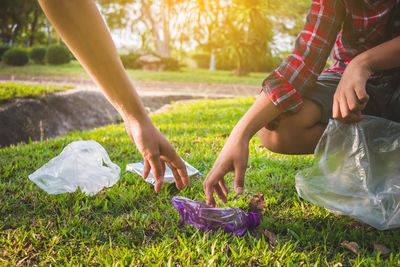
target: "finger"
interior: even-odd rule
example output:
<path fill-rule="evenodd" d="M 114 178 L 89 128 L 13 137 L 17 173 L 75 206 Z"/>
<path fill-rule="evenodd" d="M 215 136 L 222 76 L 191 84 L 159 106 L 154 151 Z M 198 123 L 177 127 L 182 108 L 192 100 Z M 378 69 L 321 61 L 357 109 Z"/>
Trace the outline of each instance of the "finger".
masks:
<path fill-rule="evenodd" d="M 369 96 L 366 91 L 365 86 L 356 86 L 355 88 L 355 92 L 357 97 L 359 101 L 363 103 L 367 103 L 369 100 Z"/>
<path fill-rule="evenodd" d="M 241 166 L 236 168 L 235 169 L 234 185 L 234 189 L 237 194 L 242 194 L 244 189 L 244 179 L 246 168 Z"/>
<path fill-rule="evenodd" d="M 205 193 L 206 197 L 206 203 L 211 206 L 214 207 L 215 207 L 215 200 L 213 196 L 214 190 L 214 186 L 217 182 L 218 180 L 216 176 L 213 168 L 207 176 L 203 183 L 203 189 Z"/>
<path fill-rule="evenodd" d="M 218 197 L 225 203 L 227 202 L 227 198 L 223 191 L 219 185 L 220 184 L 216 184 L 214 187 L 214 189 Z"/>
<path fill-rule="evenodd" d="M 152 171 L 152 173 L 156 181 L 155 190 L 157 192 L 158 192 L 162 189 L 161 188 L 163 181 L 164 178 L 162 174 L 162 168 L 160 159 L 157 157 L 152 157 L 150 161 L 149 161 Z"/>
<path fill-rule="evenodd" d="M 335 94 L 335 96 L 333 101 L 332 116 L 333 118 L 339 120 L 340 120 L 341 116 L 340 112 L 339 103 L 337 98 Z"/>
<path fill-rule="evenodd" d="M 180 177 L 179 176 L 179 174 L 176 168 L 174 167 L 169 163 L 167 163 L 172 172 L 174 177 Z M 181 179 L 177 179 L 175 178 L 175 181 L 176 187 L 180 190 L 184 189 L 182 188 L 184 187 L 182 182 Z"/>
<path fill-rule="evenodd" d="M 360 111 L 356 111 L 358 112 L 350 112 L 347 116 L 347 117 L 342 119 L 343 122 L 346 123 L 355 123 L 361 121 L 363 118 Z"/>
<path fill-rule="evenodd" d="M 215 200 L 213 196 L 214 190 L 214 188 L 209 182 L 206 177 L 205 183 L 204 181 L 203 185 L 203 189 L 205 193 L 206 197 L 206 203 L 211 206 L 214 207 L 215 207 Z"/>
<path fill-rule="evenodd" d="M 162 172 L 162 176 L 165 177 L 166 164 L 167 163 L 163 161 L 161 162 Z"/>
<path fill-rule="evenodd" d="M 189 177 L 187 172 L 186 165 L 184 169 L 177 169 L 178 173 L 181 178 L 184 185 L 189 187 L 190 185 Z"/>
<path fill-rule="evenodd" d="M 144 163 L 143 172 L 142 176 L 145 180 L 147 178 L 151 168 L 149 163 L 145 158 Z"/>
<path fill-rule="evenodd" d="M 229 188 L 226 186 L 225 181 L 226 180 L 222 179 L 220 181 L 219 179 L 219 184 L 221 188 L 226 195 L 228 195 L 229 191 Z"/>
<path fill-rule="evenodd" d="M 172 170 L 171 166 L 173 167 L 178 171 L 174 175 L 175 180 L 180 182 L 182 185 L 182 183 L 187 186 L 190 186 L 189 179 L 187 172 L 186 165 L 176 152 L 172 149 L 167 152 L 165 156 L 164 156 L 169 163 L 169 165 Z"/>
<path fill-rule="evenodd" d="M 362 110 L 361 109 L 362 105 L 357 96 L 354 90 L 352 90 L 346 93 L 346 95 L 347 106 L 348 106 L 350 112 L 354 112 Z"/>
<path fill-rule="evenodd" d="M 345 95 L 341 95 L 339 98 L 339 104 L 341 116 L 344 119 L 346 119 L 350 112 L 347 105 L 347 101 L 345 97 L 343 96 Z"/>

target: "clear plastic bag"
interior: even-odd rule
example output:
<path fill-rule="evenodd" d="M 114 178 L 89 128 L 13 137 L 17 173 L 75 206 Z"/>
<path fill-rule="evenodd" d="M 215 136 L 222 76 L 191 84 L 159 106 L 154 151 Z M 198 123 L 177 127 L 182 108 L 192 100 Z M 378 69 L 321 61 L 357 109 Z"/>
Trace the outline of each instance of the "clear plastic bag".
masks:
<path fill-rule="evenodd" d="M 368 224 L 380 230 L 390 229 L 400 227 L 400 124 L 395 122 L 380 118 L 368 116 L 362 121 L 355 124 L 343 124 L 334 120 L 330 121 L 315 150 L 315 161 L 313 166 L 300 172 L 296 176 L 296 190 L 302 198 L 336 213 L 348 215 L 358 220 Z"/>
<path fill-rule="evenodd" d="M 100 191 L 103 187 L 111 187 L 119 180 L 120 174 L 120 167 L 113 163 L 110 159 L 105 149 L 97 142 L 91 140 L 89 141 L 76 141 L 69 144 L 58 156 L 54 158 L 27 177 L 49 194 L 58 194 L 76 191 L 78 187 L 88 195 L 93 195 Z"/>

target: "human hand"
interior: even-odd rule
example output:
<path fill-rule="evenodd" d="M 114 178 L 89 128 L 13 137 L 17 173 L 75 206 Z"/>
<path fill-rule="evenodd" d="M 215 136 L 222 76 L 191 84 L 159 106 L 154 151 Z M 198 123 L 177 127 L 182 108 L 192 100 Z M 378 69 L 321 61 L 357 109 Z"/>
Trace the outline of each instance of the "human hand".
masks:
<path fill-rule="evenodd" d="M 237 194 L 243 194 L 244 180 L 248 159 L 249 152 L 248 145 L 248 141 L 236 138 L 235 136 L 231 135 L 224 146 L 213 166 L 213 167 L 207 176 L 203 184 L 204 192 L 205 190 L 207 204 L 215 207 L 215 200 L 213 196 L 214 191 L 223 202 L 227 202 L 227 195 L 229 191 L 225 184 L 224 175 L 233 170 L 235 172 L 234 181 L 234 189 Z"/>
<path fill-rule="evenodd" d="M 157 192 L 161 191 L 165 169 L 165 163 L 171 169 L 175 179 L 177 188 L 180 190 L 185 186 L 189 186 L 189 180 L 185 164 L 176 152 L 172 146 L 160 132 L 153 125 L 150 120 L 141 123 L 140 125 L 132 120 L 125 120 L 125 126 L 128 134 L 144 158 L 144 163 L 143 178 L 146 179 L 151 169 L 156 181 L 155 190 Z"/>
<path fill-rule="evenodd" d="M 359 122 L 364 118 L 361 113 L 369 101 L 369 96 L 366 91 L 366 83 L 368 79 L 372 74 L 372 70 L 367 65 L 363 64 L 355 58 L 349 63 L 344 72 L 334 95 L 333 104 L 332 117 L 340 122 L 347 123 Z"/>

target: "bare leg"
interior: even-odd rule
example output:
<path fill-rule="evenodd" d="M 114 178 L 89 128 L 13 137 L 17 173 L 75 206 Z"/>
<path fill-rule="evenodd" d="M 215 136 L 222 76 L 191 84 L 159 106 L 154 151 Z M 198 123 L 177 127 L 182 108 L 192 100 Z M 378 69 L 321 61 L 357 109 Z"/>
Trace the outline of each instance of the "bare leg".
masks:
<path fill-rule="evenodd" d="M 304 107 L 297 113 L 282 119 L 280 121 L 278 128 L 273 131 L 263 128 L 258 132 L 258 135 L 263 145 L 263 146 L 276 153 L 289 154 L 312 154 L 318 141 L 326 127 L 326 125 L 319 122 L 321 118 L 321 107 L 313 101 L 304 98 Z"/>

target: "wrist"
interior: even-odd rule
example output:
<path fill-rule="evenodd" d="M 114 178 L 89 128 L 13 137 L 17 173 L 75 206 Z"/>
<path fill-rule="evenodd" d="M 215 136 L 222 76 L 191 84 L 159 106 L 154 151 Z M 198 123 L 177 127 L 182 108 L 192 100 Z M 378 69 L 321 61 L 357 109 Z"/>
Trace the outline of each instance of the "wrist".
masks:
<path fill-rule="evenodd" d="M 235 138 L 233 139 L 238 140 L 241 142 L 250 142 L 251 139 L 254 134 L 251 134 L 248 128 L 248 127 L 241 126 L 239 122 L 233 129 L 229 137 L 230 138 Z"/>
<path fill-rule="evenodd" d="M 134 113 L 134 114 L 127 112 L 122 113 L 122 118 L 124 122 L 124 124 L 134 132 L 137 132 L 144 129 L 151 127 L 153 127 L 153 125 L 150 119 L 144 110 L 143 113 Z"/>
<path fill-rule="evenodd" d="M 356 66 L 361 69 L 369 75 L 367 76 L 372 76 L 372 75 L 374 72 L 374 68 L 369 56 L 368 57 L 368 53 L 364 52 L 355 57 L 350 63 L 351 65 Z"/>

